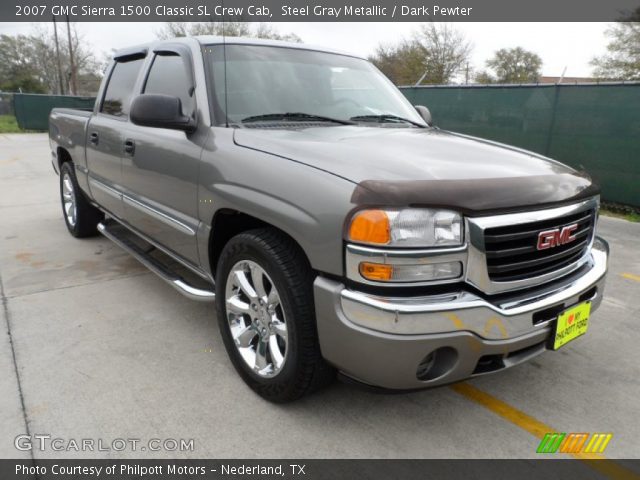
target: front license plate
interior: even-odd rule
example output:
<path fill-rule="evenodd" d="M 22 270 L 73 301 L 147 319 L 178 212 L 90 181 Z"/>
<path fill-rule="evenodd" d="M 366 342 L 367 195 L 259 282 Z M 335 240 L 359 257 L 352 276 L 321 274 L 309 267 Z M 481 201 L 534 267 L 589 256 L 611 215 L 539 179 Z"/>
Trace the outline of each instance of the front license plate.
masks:
<path fill-rule="evenodd" d="M 591 305 L 591 302 L 587 301 L 566 310 L 559 315 L 557 320 L 553 350 L 557 350 L 572 340 L 582 335 L 587 332 Z"/>

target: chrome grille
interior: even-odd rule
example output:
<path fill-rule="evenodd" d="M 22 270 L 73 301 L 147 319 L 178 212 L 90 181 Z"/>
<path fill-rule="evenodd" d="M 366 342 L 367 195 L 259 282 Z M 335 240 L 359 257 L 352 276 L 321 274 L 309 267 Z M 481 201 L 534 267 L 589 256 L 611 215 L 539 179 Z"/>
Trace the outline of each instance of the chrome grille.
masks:
<path fill-rule="evenodd" d="M 508 282 L 531 278 L 559 270 L 576 262 L 585 255 L 593 237 L 596 210 L 593 208 L 550 219 L 513 225 L 495 227 L 484 230 L 484 242 L 488 276 L 491 281 L 498 282 Z M 573 233 L 575 241 L 544 250 L 537 250 L 538 235 L 541 231 L 559 229 L 576 223 L 578 227 Z"/>

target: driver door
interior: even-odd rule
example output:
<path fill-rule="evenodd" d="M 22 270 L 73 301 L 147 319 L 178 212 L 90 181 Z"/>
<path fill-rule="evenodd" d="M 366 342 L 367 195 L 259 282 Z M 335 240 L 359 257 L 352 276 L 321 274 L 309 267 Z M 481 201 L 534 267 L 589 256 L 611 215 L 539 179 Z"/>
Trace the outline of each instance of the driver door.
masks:
<path fill-rule="evenodd" d="M 127 147 L 122 161 L 125 218 L 128 223 L 167 249 L 194 264 L 199 262 L 196 237 L 199 224 L 198 215 L 198 180 L 200 157 L 208 129 L 201 125 L 192 133 L 176 130 L 135 125 L 129 121 L 125 129 L 125 143 Z M 151 65 L 141 93 L 165 94 L 180 98 L 184 115 L 196 115 L 196 106 L 190 56 L 184 48 L 168 49 L 164 46 L 162 51 L 154 51 Z"/>

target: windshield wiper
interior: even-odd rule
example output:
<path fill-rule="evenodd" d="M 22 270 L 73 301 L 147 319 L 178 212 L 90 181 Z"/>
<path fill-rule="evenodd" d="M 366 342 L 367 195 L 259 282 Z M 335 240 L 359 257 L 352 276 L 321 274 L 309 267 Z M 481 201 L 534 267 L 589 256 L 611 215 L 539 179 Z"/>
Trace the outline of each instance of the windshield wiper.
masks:
<path fill-rule="evenodd" d="M 357 123 L 350 120 L 346 120 L 313 114 L 298 112 L 288 112 L 286 113 L 277 113 L 258 115 L 247 117 L 241 120 L 241 123 L 245 123 L 267 121 L 319 121 L 335 123 L 346 125 L 353 125 Z"/>
<path fill-rule="evenodd" d="M 391 122 L 401 122 L 408 123 L 425 129 L 425 125 L 393 114 L 381 114 L 379 115 L 365 115 L 355 116 L 350 118 L 351 121 L 368 122 L 376 122 L 380 123 Z"/>

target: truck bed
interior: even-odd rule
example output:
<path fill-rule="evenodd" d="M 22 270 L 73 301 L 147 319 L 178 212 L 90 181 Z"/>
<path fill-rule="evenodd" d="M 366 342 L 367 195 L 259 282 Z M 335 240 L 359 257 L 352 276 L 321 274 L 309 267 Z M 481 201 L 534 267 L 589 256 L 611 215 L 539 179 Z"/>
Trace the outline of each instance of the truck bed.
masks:
<path fill-rule="evenodd" d="M 92 114 L 92 110 L 67 108 L 53 108 L 49 116 L 50 140 L 52 155 L 56 160 L 58 152 L 58 147 L 64 148 L 71 156 L 76 164 L 86 167 L 85 147 L 87 126 L 90 118 Z M 56 168 L 56 162 L 54 162 L 54 168 Z"/>

